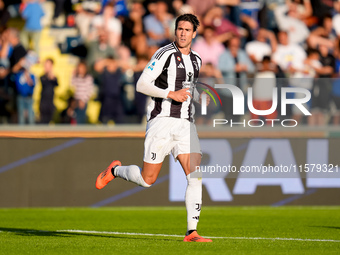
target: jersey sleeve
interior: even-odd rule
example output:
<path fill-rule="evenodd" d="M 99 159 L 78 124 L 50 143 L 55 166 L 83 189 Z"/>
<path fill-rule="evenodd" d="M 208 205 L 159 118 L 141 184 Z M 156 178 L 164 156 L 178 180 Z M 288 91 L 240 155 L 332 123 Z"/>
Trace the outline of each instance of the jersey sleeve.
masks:
<path fill-rule="evenodd" d="M 155 80 L 157 79 L 159 75 L 163 72 L 165 65 L 165 64 L 171 53 L 169 52 L 162 54 L 162 48 L 155 53 L 148 64 L 145 68 L 143 72 L 147 74 Z"/>

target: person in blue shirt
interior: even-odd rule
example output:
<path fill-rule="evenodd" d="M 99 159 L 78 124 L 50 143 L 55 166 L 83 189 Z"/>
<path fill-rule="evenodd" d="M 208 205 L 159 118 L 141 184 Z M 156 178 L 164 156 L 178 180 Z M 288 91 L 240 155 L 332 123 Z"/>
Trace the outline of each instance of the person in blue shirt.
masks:
<path fill-rule="evenodd" d="M 332 87 L 332 98 L 334 103 L 336 107 L 336 111 L 334 115 L 333 116 L 333 124 L 335 125 L 339 125 L 340 123 L 340 41 L 337 46 L 338 46 L 334 54 L 336 58 L 335 63 L 334 77 Z"/>
<path fill-rule="evenodd" d="M 34 75 L 30 73 L 26 70 L 17 73 L 15 82 L 16 84 L 16 88 L 18 93 L 17 97 L 18 117 L 18 121 L 20 125 L 24 125 L 26 122 L 26 117 L 27 115 L 28 124 L 32 125 L 33 124 L 35 123 L 35 117 L 33 109 L 33 101 L 32 97 L 34 89 L 36 83 Z"/>
<path fill-rule="evenodd" d="M 39 53 L 39 44 L 42 27 L 41 23 L 41 19 L 44 15 L 44 10 L 43 12 L 42 6 L 39 0 L 26 0 L 22 2 L 24 3 L 23 8 L 21 14 L 23 18 L 26 22 L 24 28 L 21 33 L 21 41 L 23 45 L 26 49 L 29 49 L 30 41 L 31 39 L 33 43 L 33 49 L 38 55 Z"/>

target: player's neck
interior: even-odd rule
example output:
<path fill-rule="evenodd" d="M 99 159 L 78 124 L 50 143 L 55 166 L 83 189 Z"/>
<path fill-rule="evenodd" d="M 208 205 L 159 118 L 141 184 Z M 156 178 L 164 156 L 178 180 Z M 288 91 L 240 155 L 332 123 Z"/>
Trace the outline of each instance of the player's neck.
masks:
<path fill-rule="evenodd" d="M 176 43 L 175 43 L 178 49 L 181 53 L 185 55 L 189 55 L 191 51 L 191 43 L 189 46 L 185 47 L 178 47 L 180 46 Z"/>

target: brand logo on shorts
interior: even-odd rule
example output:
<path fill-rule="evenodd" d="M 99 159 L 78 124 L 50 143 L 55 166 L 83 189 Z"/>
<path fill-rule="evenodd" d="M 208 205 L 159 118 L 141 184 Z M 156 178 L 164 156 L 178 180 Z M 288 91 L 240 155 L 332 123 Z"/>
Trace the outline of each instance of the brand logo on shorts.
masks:
<path fill-rule="evenodd" d="M 156 159 L 156 153 L 152 152 L 151 151 L 152 156 L 151 154 L 151 159 L 154 160 Z"/>
<path fill-rule="evenodd" d="M 197 211 L 201 211 L 201 204 L 196 204 L 197 207 L 195 208 Z"/>

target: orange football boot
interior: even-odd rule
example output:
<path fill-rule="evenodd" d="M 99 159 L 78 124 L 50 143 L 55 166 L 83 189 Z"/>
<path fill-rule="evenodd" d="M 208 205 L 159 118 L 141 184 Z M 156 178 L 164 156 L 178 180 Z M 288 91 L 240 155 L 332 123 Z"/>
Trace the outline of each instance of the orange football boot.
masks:
<path fill-rule="evenodd" d="M 212 242 L 212 240 L 210 239 L 204 238 L 199 235 L 198 235 L 197 231 L 193 231 L 190 235 L 185 236 L 185 237 L 183 241 L 186 242 Z"/>
<path fill-rule="evenodd" d="M 107 168 L 107 169 L 100 174 L 99 175 L 97 178 L 96 183 L 96 188 L 99 189 L 100 189 L 104 188 L 107 184 L 115 178 L 111 172 L 111 169 L 116 166 L 121 166 L 121 162 L 117 160 L 114 160 Z"/>

